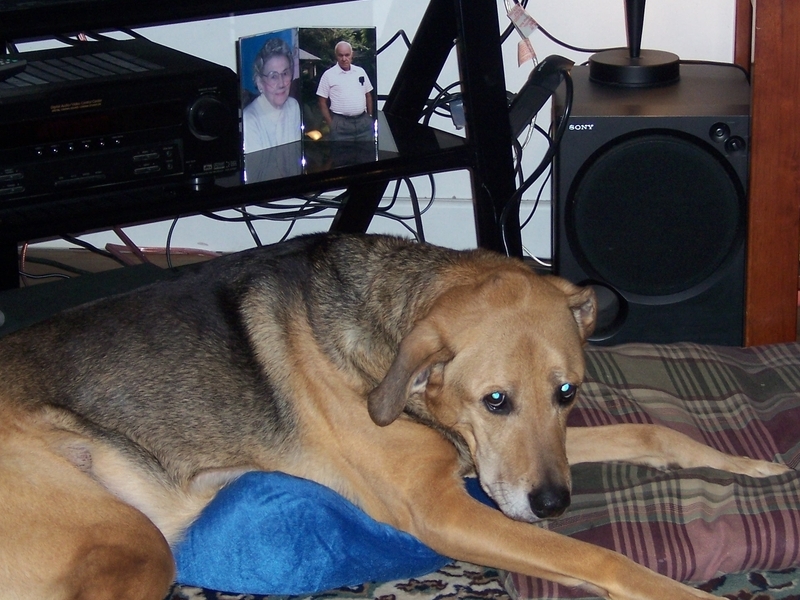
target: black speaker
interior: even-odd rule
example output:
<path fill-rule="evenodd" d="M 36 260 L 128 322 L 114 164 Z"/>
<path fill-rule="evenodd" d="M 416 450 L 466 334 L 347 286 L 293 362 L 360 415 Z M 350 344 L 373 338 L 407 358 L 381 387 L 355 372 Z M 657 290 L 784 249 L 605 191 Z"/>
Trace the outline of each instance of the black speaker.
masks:
<path fill-rule="evenodd" d="M 733 66 L 684 64 L 679 81 L 662 87 L 622 88 L 590 82 L 587 66 L 572 68 L 573 94 L 567 125 L 554 160 L 553 271 L 573 282 L 594 286 L 600 307 L 597 330 L 590 341 L 600 344 L 690 341 L 712 344 L 741 345 L 743 341 L 746 211 L 749 128 L 749 85 L 743 72 Z M 564 85 L 554 95 L 553 110 L 557 120 L 568 103 Z"/>

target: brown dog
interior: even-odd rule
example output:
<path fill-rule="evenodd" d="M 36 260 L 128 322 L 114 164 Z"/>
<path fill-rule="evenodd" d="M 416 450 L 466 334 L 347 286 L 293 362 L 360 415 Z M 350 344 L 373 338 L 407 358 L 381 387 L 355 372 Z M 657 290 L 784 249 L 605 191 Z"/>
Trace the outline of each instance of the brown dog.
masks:
<path fill-rule="evenodd" d="M 726 456 L 663 428 L 638 426 L 566 429 L 566 419 L 584 375 L 582 346 L 596 318 L 594 294 L 556 278 L 536 276 L 521 262 L 484 251 L 458 252 L 386 237 L 322 235 L 218 259 L 173 281 L 82 307 L 7 337 L 0 342 L 0 589 L 14 598 L 162 600 L 174 576 L 170 547 L 221 487 L 246 470 L 279 470 L 320 482 L 350 498 L 375 518 L 413 534 L 437 552 L 458 559 L 578 585 L 614 599 L 682 600 L 708 596 L 658 575 L 614 553 L 557 535 L 526 523 L 561 514 L 570 503 L 570 461 L 627 460 L 653 465 L 711 466 L 761 477 L 786 470 L 780 465 Z M 461 476 L 473 468 L 502 513 L 472 500 L 463 488 Z"/>

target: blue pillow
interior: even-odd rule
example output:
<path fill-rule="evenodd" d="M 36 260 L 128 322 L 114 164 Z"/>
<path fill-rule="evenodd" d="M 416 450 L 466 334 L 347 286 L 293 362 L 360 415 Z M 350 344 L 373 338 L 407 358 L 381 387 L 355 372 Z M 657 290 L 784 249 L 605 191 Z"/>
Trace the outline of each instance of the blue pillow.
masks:
<path fill-rule="evenodd" d="M 183 541 L 174 549 L 177 566 L 177 581 L 182 584 L 235 593 L 289 595 L 308 594 L 348 585 L 357 585 L 369 581 L 387 581 L 421 576 L 437 570 L 450 562 L 408 534 L 376 521 L 340 495 L 319 484 L 277 472 L 249 472 L 221 490 L 188 531 Z"/>

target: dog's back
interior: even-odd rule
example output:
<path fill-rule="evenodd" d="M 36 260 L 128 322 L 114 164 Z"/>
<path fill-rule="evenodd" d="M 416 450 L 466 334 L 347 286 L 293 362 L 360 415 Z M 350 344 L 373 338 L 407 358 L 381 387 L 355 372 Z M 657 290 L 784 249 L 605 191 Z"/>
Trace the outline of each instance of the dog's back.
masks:
<path fill-rule="evenodd" d="M 254 336 L 278 353 L 291 324 L 306 320 L 330 359 L 361 383 L 364 394 L 378 383 L 391 362 L 399 342 L 435 292 L 441 272 L 464 260 L 462 254 L 441 248 L 424 247 L 399 237 L 314 235 L 217 259 L 189 271 L 174 281 L 156 283 L 136 291 L 83 306 L 0 340 L 0 376 L 4 389 L 4 400 L 30 408 L 43 405 L 62 408 L 75 416 L 88 433 L 122 446 L 135 442 L 127 451 L 133 456 L 152 457 L 176 483 L 183 484 L 201 470 L 259 459 L 252 453 L 274 448 L 284 451 L 296 432 L 292 403 L 277 390 L 280 377 L 271 379 L 254 344 Z"/>

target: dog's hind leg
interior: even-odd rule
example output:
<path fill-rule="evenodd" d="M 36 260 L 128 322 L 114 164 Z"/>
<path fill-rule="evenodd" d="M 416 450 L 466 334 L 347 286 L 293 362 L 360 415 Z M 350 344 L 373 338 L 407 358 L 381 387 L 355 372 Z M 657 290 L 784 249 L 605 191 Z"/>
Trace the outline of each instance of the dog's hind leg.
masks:
<path fill-rule="evenodd" d="M 0 588 L 3 596 L 21 600 L 163 600 L 174 577 L 173 559 L 168 545 L 159 531 L 142 513 L 117 499 L 81 469 L 81 461 L 91 461 L 91 456 L 82 456 L 80 447 L 74 448 L 75 456 L 70 460 L 52 451 L 48 433 L 11 418 L 0 419 Z"/>
<path fill-rule="evenodd" d="M 567 454 L 569 463 L 620 461 L 649 466 L 661 469 L 678 468 L 709 467 L 755 477 L 765 477 L 784 473 L 792 469 L 783 464 L 729 455 L 696 441 L 681 433 L 658 425 L 621 424 L 595 427 L 570 427 L 567 431 Z"/>

